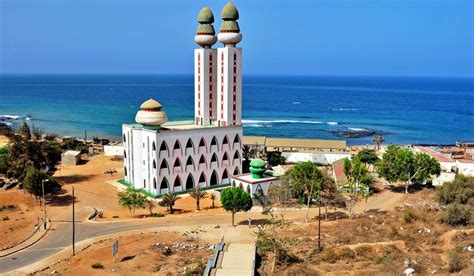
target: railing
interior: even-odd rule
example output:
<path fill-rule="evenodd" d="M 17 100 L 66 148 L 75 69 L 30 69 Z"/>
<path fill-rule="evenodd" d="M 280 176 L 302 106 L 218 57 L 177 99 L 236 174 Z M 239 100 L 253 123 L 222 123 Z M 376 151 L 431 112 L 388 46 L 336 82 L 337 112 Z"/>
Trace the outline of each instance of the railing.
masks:
<path fill-rule="evenodd" d="M 216 250 L 212 256 L 209 260 L 204 271 L 203 275 L 205 276 L 209 276 L 212 269 L 216 267 L 216 265 L 219 253 L 220 252 L 223 250 L 224 244 L 224 237 L 222 237 L 221 241 L 217 244 L 216 249 Z"/>

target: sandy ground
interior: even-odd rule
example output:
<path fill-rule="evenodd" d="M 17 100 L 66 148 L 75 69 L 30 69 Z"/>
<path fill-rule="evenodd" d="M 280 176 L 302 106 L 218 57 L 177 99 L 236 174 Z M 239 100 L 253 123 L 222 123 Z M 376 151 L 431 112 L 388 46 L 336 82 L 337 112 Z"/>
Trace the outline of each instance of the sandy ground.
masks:
<path fill-rule="evenodd" d="M 100 155 L 91 158 L 83 164 L 75 166 L 61 166 L 54 175 L 62 185 L 64 191 L 59 195 L 51 198 L 51 207 L 49 213 L 53 216 L 59 219 L 66 219 L 71 217 L 71 208 L 62 208 L 71 205 L 72 184 L 74 185 L 76 201 L 76 216 L 80 219 L 84 219 L 89 215 L 93 208 L 104 210 L 104 216 L 103 220 L 109 220 L 130 219 L 132 216 L 127 208 L 122 207 L 118 204 L 117 187 L 106 182 L 113 183 L 117 180 L 123 178 L 123 161 L 119 160 L 114 160 L 110 157 Z M 176 216 L 195 212 L 195 200 L 183 194 L 180 200 L 177 201 L 175 206 Z M 222 208 L 218 208 L 220 204 L 218 200 L 214 201 L 217 208 L 212 209 L 210 199 L 205 199 L 201 201 L 201 213 L 223 213 Z M 149 216 L 149 211 L 146 209 L 136 209 L 134 215 L 135 218 Z M 103 173 L 109 168 L 114 168 L 119 172 L 112 176 Z M 152 211 L 167 214 L 165 208 L 158 206 Z"/>
<path fill-rule="evenodd" d="M 214 249 L 205 241 L 171 232 L 156 232 L 152 233 L 135 234 L 119 237 L 119 258 L 113 263 L 112 258 L 111 246 L 114 239 L 103 240 L 65 261 L 61 262 L 38 274 L 46 275 L 50 274 L 54 271 L 59 274 L 88 275 L 105 275 L 114 273 L 118 273 L 123 275 L 158 274 L 163 275 L 167 273 L 174 275 L 178 275 L 189 269 L 196 269 L 200 267 L 202 271 L 211 255 L 214 253 Z M 91 268 L 92 264 L 100 264 L 104 267 L 100 269 Z M 171 250 L 169 256 L 163 253 L 166 246 Z"/>
<path fill-rule="evenodd" d="M 6 136 L 2 135 L 0 135 L 0 147 L 2 147 L 8 144 L 9 140 Z"/>
<path fill-rule="evenodd" d="M 32 196 L 14 188 L 6 191 L 0 188 L 0 207 L 3 211 L 0 211 L 0 232 L 2 237 L 0 239 L 0 249 L 6 246 L 15 244 L 22 241 L 32 233 L 39 217 L 43 217 L 42 209 Z M 9 205 L 13 205 L 14 208 L 8 208 Z"/>

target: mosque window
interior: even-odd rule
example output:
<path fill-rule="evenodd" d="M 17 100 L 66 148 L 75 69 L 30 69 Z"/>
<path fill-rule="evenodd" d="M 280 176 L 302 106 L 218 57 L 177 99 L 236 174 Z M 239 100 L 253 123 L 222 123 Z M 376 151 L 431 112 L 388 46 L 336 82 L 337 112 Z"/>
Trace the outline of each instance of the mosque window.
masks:
<path fill-rule="evenodd" d="M 240 159 L 240 155 L 238 151 L 236 151 L 234 155 L 234 161 L 236 159 Z"/>
<path fill-rule="evenodd" d="M 181 167 L 181 162 L 179 158 L 176 158 L 175 162 L 174 163 L 174 167 L 173 165 L 174 168 L 179 167 Z"/>
<path fill-rule="evenodd" d="M 126 141 L 126 137 L 124 133 L 123 135 L 123 141 L 125 144 Z"/>
<path fill-rule="evenodd" d="M 241 172 L 239 172 L 239 168 L 237 166 L 234 171 L 233 175 L 237 175 Z"/>
<path fill-rule="evenodd" d="M 205 183 L 206 181 L 204 172 L 202 172 L 199 178 L 199 183 Z"/>
<path fill-rule="evenodd" d="M 226 134 L 223 139 L 223 145 L 228 145 L 229 143 L 227 136 Z"/>
<path fill-rule="evenodd" d="M 187 159 L 186 164 L 186 166 L 190 165 L 194 165 L 194 162 L 191 156 L 190 155 Z"/>
<path fill-rule="evenodd" d="M 218 159 L 216 153 L 213 153 L 212 157 L 211 158 L 211 163 L 214 162 L 218 162 Z"/>
<path fill-rule="evenodd" d="M 167 181 L 166 177 L 164 177 L 161 183 L 160 188 L 161 189 L 168 189 L 169 185 L 168 181 Z"/>
<path fill-rule="evenodd" d="M 157 161 L 153 160 L 153 168 L 156 169 L 156 162 Z"/>
<path fill-rule="evenodd" d="M 154 141 L 153 140 L 152 146 L 152 150 L 155 151 L 156 151 L 156 145 Z"/>
<path fill-rule="evenodd" d="M 124 175 L 127 176 L 127 168 L 125 165 L 124 170 Z"/>
<path fill-rule="evenodd" d="M 204 155 L 201 155 L 200 159 L 199 160 L 199 164 L 205 164 L 206 163 Z"/>
<path fill-rule="evenodd" d="M 211 150 L 212 152 L 212 147 L 215 146 L 217 147 L 217 151 L 219 150 L 218 145 L 217 138 L 214 136 L 211 141 Z"/>
<path fill-rule="evenodd" d="M 146 188 L 146 180 L 144 178 L 143 183 L 144 188 Z"/>
<path fill-rule="evenodd" d="M 179 176 L 177 176 L 174 183 L 174 187 L 181 187 L 181 180 Z"/>
<path fill-rule="evenodd" d="M 156 191 L 157 185 L 156 178 L 154 178 L 153 181 L 153 187 Z"/>
<path fill-rule="evenodd" d="M 194 152 L 194 145 L 191 139 L 192 138 L 189 138 L 186 144 L 186 150 L 191 149 L 193 150 L 193 154 Z"/>
<path fill-rule="evenodd" d="M 169 165 L 168 167 L 168 164 L 166 160 L 163 160 L 161 164 L 160 169 L 168 169 Z"/>
<path fill-rule="evenodd" d="M 237 143 L 239 143 L 240 145 L 241 141 L 240 138 L 238 134 L 237 133 L 234 139 L 234 144 Z"/>

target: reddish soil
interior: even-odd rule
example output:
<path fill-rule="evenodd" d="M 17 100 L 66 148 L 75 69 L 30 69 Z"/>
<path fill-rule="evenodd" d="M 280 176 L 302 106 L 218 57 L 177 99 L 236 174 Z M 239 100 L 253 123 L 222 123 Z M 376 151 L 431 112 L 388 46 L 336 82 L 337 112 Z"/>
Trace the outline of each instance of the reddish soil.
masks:
<path fill-rule="evenodd" d="M 50 274 L 54 271 L 59 274 L 70 275 L 105 275 L 114 273 L 118 273 L 122 275 L 145 275 L 154 274 L 165 275 L 169 273 L 172 275 L 180 275 L 186 270 L 193 271 L 197 273 L 202 272 L 208 260 L 214 251 L 208 244 L 202 241 L 197 242 L 191 238 L 172 232 L 157 232 L 146 234 L 136 234 L 125 236 L 119 238 L 119 259 L 112 263 L 112 239 L 103 240 L 95 244 L 76 255 L 66 260 L 52 266 L 39 274 Z M 169 255 L 164 254 L 164 248 L 166 246 L 171 250 Z M 101 264 L 103 268 L 92 268 L 92 264 Z M 179 244 L 176 248 L 172 246 Z"/>
<path fill-rule="evenodd" d="M 401 275 L 405 269 L 405 261 L 409 261 L 409 267 L 414 268 L 417 274 L 424 275 L 435 273 L 448 274 L 448 254 L 456 251 L 462 256 L 465 272 L 469 270 L 470 260 L 474 258 L 474 253 L 470 253 L 463 249 L 470 245 L 474 245 L 474 228 L 464 227 L 455 228 L 439 223 L 439 209 L 432 199 L 432 191 L 426 190 L 414 194 L 404 195 L 403 207 L 393 211 L 379 211 L 374 210 L 363 214 L 359 213 L 358 217 L 352 220 L 346 218 L 337 220 L 323 221 L 321 229 L 321 235 L 323 251 L 319 254 L 316 249 L 317 243 L 318 225 L 314 219 L 309 224 L 291 223 L 277 234 L 288 238 L 289 244 L 289 255 L 300 261 L 283 262 L 277 268 L 278 273 L 285 274 L 323 274 L 327 273 L 341 275 Z M 262 275 L 272 275 L 273 256 L 271 252 L 259 252 L 264 256 L 259 271 Z M 404 219 L 404 209 L 409 209 L 415 214 L 415 218 L 409 222 Z M 329 214 L 330 219 L 334 219 L 335 215 Z"/>
<path fill-rule="evenodd" d="M 15 189 L 7 190 L 0 189 L 0 232 L 2 236 L 0 239 L 0 249 L 6 246 L 17 244 L 33 233 L 35 223 L 36 224 L 39 217 L 43 217 L 42 209 L 32 196 L 14 188 Z"/>

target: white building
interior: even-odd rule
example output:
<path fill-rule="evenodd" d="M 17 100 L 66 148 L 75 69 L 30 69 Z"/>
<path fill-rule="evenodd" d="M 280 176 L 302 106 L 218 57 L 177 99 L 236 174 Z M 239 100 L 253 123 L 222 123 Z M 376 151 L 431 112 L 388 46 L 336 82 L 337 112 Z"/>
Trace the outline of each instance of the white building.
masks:
<path fill-rule="evenodd" d="M 137 124 L 126 124 L 122 125 L 124 150 L 124 164 L 125 180 L 136 189 L 143 189 L 157 196 L 171 191 L 176 192 L 190 189 L 197 186 L 206 187 L 230 184 L 231 176 L 239 174 L 242 170 L 242 135 L 241 112 L 242 90 L 242 49 L 235 46 L 243 39 L 237 22 L 239 15 L 237 9 L 230 3 L 223 8 L 221 16 L 223 20 L 218 38 L 225 46 L 217 49 L 210 48 L 217 41 L 213 26 L 214 18 L 210 9 L 206 7 L 201 10 L 198 17 L 198 26 L 195 42 L 202 47 L 195 50 L 195 119 L 190 121 L 167 122 L 167 116 L 160 103 L 151 99 L 142 104 L 135 119 Z"/>
<path fill-rule="evenodd" d="M 240 188 L 249 193 L 253 198 L 255 195 L 264 196 L 268 195 L 269 188 L 273 185 L 278 185 L 281 183 L 280 179 L 280 175 L 272 171 L 268 171 L 265 169 L 266 165 L 264 161 L 260 159 L 253 159 L 250 164 L 250 169 L 251 173 L 244 174 L 232 176 L 232 186 Z"/>

